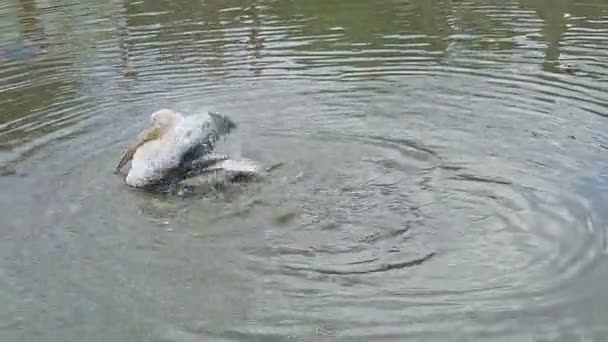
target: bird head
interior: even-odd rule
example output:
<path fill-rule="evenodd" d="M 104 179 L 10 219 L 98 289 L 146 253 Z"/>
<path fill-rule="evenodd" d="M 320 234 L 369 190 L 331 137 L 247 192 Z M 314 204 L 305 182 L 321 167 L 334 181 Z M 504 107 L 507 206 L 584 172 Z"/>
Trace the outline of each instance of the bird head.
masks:
<path fill-rule="evenodd" d="M 174 111 L 167 109 L 162 109 L 151 114 L 149 124 L 138 136 L 137 140 L 126 150 L 116 168 L 114 173 L 119 173 L 121 168 L 130 161 L 138 148 L 147 142 L 158 139 L 168 131 L 176 123 L 178 116 Z"/>

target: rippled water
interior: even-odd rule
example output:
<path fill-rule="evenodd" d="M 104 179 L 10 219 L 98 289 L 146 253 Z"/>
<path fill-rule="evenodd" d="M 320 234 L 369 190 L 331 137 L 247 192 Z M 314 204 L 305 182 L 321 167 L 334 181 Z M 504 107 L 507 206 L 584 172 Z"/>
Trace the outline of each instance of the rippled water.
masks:
<path fill-rule="evenodd" d="M 601 0 L 440 1 L 436 0 L 327 1 L 113 0 L 11 0 L 0 3 L 2 42 L 0 74 L 0 287 L 0 341 L 362 341 L 445 340 L 606 341 L 608 305 L 607 204 L 608 176 L 608 2 Z M 241 125 L 222 149 L 266 164 L 285 163 L 266 179 L 222 192 L 186 198 L 146 194 L 128 188 L 112 172 L 121 154 L 151 113 L 162 106 L 185 111 L 206 108 L 228 115 Z"/>

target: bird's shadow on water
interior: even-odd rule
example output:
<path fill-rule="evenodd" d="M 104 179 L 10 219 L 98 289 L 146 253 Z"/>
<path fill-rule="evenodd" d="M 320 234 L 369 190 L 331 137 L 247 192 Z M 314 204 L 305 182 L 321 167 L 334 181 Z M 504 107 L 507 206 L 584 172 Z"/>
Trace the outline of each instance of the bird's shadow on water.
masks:
<path fill-rule="evenodd" d="M 228 177 L 211 173 L 190 178 L 180 179 L 153 184 L 138 188 L 130 188 L 129 190 L 147 197 L 158 199 L 171 200 L 181 200 L 206 197 L 211 198 L 227 198 L 228 194 L 238 195 L 239 190 L 244 190 L 248 184 L 260 180 L 262 177 L 239 175 L 232 177 Z"/>
<path fill-rule="evenodd" d="M 202 201 L 207 201 L 211 207 L 217 208 L 217 205 L 230 205 L 243 198 L 244 193 L 250 193 L 251 182 L 234 182 L 226 183 L 209 181 L 208 183 L 195 186 L 184 186 L 183 184 L 165 185 L 164 187 L 132 188 L 127 190 L 134 194 L 139 198 L 137 208 L 139 214 L 151 220 L 152 222 L 162 226 L 166 226 L 180 217 L 185 217 L 187 212 L 189 212 L 193 205 Z M 225 214 L 218 215 L 220 216 L 208 218 L 212 221 L 217 221 L 225 218 Z M 254 199 L 251 203 L 257 203 Z M 249 205 L 246 207 L 251 209 Z"/>
<path fill-rule="evenodd" d="M 177 174 L 172 175 L 173 178 L 166 178 L 162 181 L 142 188 L 135 188 L 124 185 L 128 191 L 140 198 L 139 213 L 151 219 L 158 224 L 165 225 L 189 210 L 192 204 L 203 200 L 210 201 L 216 204 L 222 204 L 230 205 L 237 202 L 242 204 L 238 210 L 224 213 L 209 219 L 215 222 L 231 217 L 246 215 L 256 206 L 264 202 L 253 194 L 258 185 L 267 183 L 270 173 L 280 168 L 284 163 L 276 163 L 265 168 L 259 173 L 231 173 L 218 170 L 195 173 L 185 173 L 181 171 Z M 247 200 L 244 205 L 240 200 Z"/>

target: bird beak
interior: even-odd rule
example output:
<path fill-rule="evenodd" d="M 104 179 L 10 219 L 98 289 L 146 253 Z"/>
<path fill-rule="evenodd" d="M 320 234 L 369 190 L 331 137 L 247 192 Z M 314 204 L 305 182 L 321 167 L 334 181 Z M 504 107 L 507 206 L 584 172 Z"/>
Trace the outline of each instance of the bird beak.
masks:
<path fill-rule="evenodd" d="M 126 165 L 132 158 L 138 148 L 144 144 L 149 141 L 154 140 L 160 137 L 160 129 L 156 127 L 149 127 L 140 133 L 137 140 L 131 147 L 126 150 L 116 168 L 114 173 L 118 174 L 124 165 Z"/>

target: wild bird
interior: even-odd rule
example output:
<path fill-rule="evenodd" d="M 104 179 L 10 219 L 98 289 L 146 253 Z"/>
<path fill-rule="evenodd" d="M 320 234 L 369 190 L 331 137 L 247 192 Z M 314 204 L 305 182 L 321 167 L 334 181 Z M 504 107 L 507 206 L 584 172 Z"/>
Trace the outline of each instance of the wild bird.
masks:
<path fill-rule="evenodd" d="M 236 124 L 227 117 L 214 113 L 203 113 L 186 116 L 169 109 L 162 109 L 151 114 L 149 126 L 141 132 L 133 145 L 126 150 L 114 171 L 117 175 L 130 160 L 131 165 L 125 179 L 125 183 L 133 187 L 141 188 L 174 182 L 205 173 L 223 171 L 229 174 L 232 178 L 241 176 L 254 175 L 257 171 L 257 165 L 244 161 L 234 161 L 223 155 L 216 155 L 212 153 L 217 143 L 221 137 L 225 137 L 236 128 Z"/>

